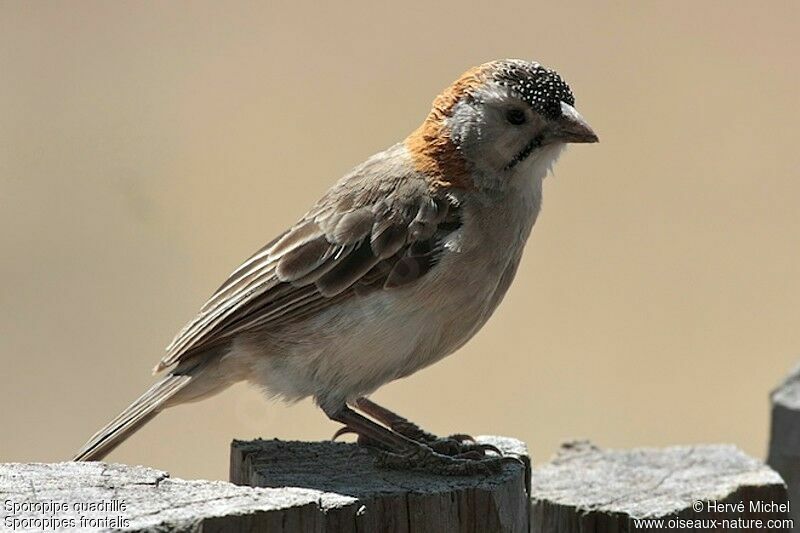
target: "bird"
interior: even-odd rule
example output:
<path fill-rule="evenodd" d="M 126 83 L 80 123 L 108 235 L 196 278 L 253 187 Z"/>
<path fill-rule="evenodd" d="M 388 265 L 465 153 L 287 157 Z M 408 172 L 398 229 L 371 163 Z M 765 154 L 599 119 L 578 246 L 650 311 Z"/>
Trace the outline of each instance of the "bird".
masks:
<path fill-rule="evenodd" d="M 572 90 L 556 71 L 531 60 L 500 59 L 471 68 L 436 97 L 422 124 L 402 141 L 366 159 L 334 184 L 304 216 L 242 263 L 213 294 L 196 315 L 176 336 L 153 371 L 164 376 L 88 441 L 72 459 L 78 461 L 100 460 L 163 409 L 205 398 L 243 380 L 262 389 L 267 396 L 293 402 L 310 397 L 328 418 L 343 425 L 337 434 L 356 433 L 359 443 L 376 452 L 376 460 L 385 467 L 419 469 L 454 475 L 498 470 L 504 459 L 493 446 L 478 444 L 465 433 L 440 438 L 368 398 L 381 385 L 410 375 L 457 351 L 483 327 L 500 303 L 512 283 L 542 203 L 542 182 L 568 143 L 598 143 L 598 137 L 576 109 Z"/>

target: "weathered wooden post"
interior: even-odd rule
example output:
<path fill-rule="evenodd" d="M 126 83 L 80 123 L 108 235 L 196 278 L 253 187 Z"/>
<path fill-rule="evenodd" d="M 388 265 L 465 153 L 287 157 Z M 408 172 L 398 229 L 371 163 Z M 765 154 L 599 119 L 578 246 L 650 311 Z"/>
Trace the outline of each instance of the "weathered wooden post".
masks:
<path fill-rule="evenodd" d="M 483 438 L 524 462 L 505 465 L 500 473 L 486 476 L 450 477 L 375 469 L 369 453 L 354 444 L 265 441 L 233 442 L 231 462 L 233 479 L 238 483 L 173 479 L 165 472 L 145 467 L 103 463 L 0 463 L 0 531 L 76 530 L 81 531 L 145 531 L 310 533 L 371 532 L 528 532 L 529 523 L 528 483 L 531 471 L 524 444 L 511 438 Z M 262 485 L 253 488 L 239 484 Z"/>
<path fill-rule="evenodd" d="M 565 444 L 554 460 L 533 470 L 531 532 L 543 533 L 663 531 L 677 531 L 687 529 L 706 531 L 748 531 L 755 530 L 790 531 L 786 488 L 779 475 L 761 462 L 746 455 L 732 445 L 710 445 L 678 446 L 659 449 L 603 450 L 585 441 Z"/>
<path fill-rule="evenodd" d="M 703 445 L 606 451 L 584 441 L 565 444 L 553 460 L 531 471 L 525 444 L 510 438 L 484 437 L 480 439 L 523 461 L 506 465 L 494 475 L 455 477 L 376 469 L 369 452 L 353 444 L 327 442 L 233 441 L 231 453 L 231 480 L 235 482 L 173 480 L 166 472 L 144 467 L 99 463 L 0 463 L 0 530 L 30 531 L 57 530 L 194 531 L 236 532 L 247 531 L 336 533 L 349 532 L 465 532 L 568 533 L 699 530 L 710 531 L 791 530 L 786 484 L 774 470 L 730 445 Z M 792 378 L 773 394 L 775 405 L 771 461 L 797 479 L 797 443 L 796 406 L 798 379 Z"/>
<path fill-rule="evenodd" d="M 800 532 L 800 366 L 798 366 L 790 374 L 771 394 L 771 424 L 769 450 L 767 463 L 781 475 L 788 487 L 789 500 L 793 503 L 791 510 L 791 516 L 794 521 L 796 530 Z"/>
<path fill-rule="evenodd" d="M 415 472 L 379 470 L 366 450 L 353 444 L 330 442 L 233 441 L 231 458 L 231 479 L 234 483 L 256 487 L 278 487 L 289 486 L 316 490 L 323 494 L 335 494 L 349 500 L 334 507 L 321 504 L 307 509 L 308 520 L 321 525 L 320 531 L 337 532 L 454 532 L 516 532 L 523 533 L 529 530 L 529 492 L 530 464 L 524 443 L 513 439 L 497 437 L 478 437 L 479 442 L 493 443 L 506 454 L 521 458 L 524 464 L 507 464 L 500 473 L 488 476 L 449 477 Z"/>
<path fill-rule="evenodd" d="M 146 467 L 101 463 L 38 463 L 0 463 L 0 531 L 148 531 L 209 532 L 267 531 L 274 532 L 321 531 L 317 523 L 306 519 L 313 514 L 307 511 L 320 506 L 346 505 L 347 497 L 298 488 L 255 489 L 217 481 L 190 481 L 172 478 L 165 472 Z"/>

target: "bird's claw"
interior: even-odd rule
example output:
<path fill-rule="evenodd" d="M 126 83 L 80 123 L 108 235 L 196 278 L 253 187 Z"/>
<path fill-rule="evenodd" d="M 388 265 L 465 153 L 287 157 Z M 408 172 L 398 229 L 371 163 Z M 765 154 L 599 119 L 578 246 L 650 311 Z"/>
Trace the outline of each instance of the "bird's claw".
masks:
<path fill-rule="evenodd" d="M 355 430 L 348 426 L 344 426 L 336 431 L 334 435 L 331 437 L 331 441 L 334 441 L 343 435 L 350 434 L 357 435 L 356 444 L 379 452 L 385 452 L 389 449 L 378 441 L 360 434 Z"/>
<path fill-rule="evenodd" d="M 336 431 L 330 440 L 335 441 L 340 437 L 347 434 L 354 434 L 358 435 L 358 433 L 354 430 L 348 426 L 343 426 Z"/>
<path fill-rule="evenodd" d="M 452 434 L 447 437 L 447 438 L 459 441 L 460 442 L 470 442 L 474 443 L 476 442 L 475 438 L 470 435 L 466 434 Z"/>

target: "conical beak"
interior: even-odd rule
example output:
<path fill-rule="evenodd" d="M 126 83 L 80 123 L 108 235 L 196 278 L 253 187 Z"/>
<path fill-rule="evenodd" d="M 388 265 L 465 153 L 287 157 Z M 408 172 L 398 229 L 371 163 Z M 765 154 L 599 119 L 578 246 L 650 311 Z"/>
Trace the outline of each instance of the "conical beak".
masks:
<path fill-rule="evenodd" d="M 561 102 L 561 107 L 562 115 L 554 123 L 551 135 L 553 139 L 568 143 L 595 143 L 599 141 L 598 137 L 586 121 L 578 112 L 575 108 L 568 104 Z"/>

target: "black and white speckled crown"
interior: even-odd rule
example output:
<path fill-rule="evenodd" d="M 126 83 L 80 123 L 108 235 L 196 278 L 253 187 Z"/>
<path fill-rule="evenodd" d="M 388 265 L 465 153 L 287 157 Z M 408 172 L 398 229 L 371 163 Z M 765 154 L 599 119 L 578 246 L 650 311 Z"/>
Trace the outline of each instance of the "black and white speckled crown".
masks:
<path fill-rule="evenodd" d="M 512 59 L 499 61 L 492 65 L 494 72 L 492 78 L 498 83 L 509 88 L 520 98 L 531 106 L 536 111 L 549 118 L 556 118 L 561 115 L 561 101 L 574 106 L 574 97 L 569 87 L 555 71 L 546 68 L 537 63 Z"/>

